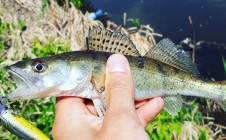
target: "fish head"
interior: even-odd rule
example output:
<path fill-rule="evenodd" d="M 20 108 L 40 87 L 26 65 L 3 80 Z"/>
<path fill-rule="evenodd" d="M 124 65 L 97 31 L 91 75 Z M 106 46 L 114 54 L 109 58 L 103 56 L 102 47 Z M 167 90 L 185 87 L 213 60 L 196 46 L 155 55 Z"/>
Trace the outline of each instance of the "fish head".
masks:
<path fill-rule="evenodd" d="M 65 61 L 61 59 L 53 58 L 42 58 L 44 59 L 37 58 L 39 59 L 34 59 L 23 61 L 18 62 L 10 66 L 5 66 L 5 70 L 9 72 L 11 76 L 16 83 L 17 87 L 12 93 L 8 95 L 8 98 L 13 99 L 21 99 L 30 98 L 41 97 L 39 93 L 51 87 L 53 87 L 65 82 L 68 79 L 70 70 L 70 66 L 67 61 Z M 43 97 L 45 96 L 47 95 L 43 95 Z"/>

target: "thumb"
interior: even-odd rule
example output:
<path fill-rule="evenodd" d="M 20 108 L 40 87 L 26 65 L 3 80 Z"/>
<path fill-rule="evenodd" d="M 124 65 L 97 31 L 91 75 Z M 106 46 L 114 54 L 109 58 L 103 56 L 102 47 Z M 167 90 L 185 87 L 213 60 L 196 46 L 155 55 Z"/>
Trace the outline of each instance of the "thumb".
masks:
<path fill-rule="evenodd" d="M 119 54 L 112 54 L 114 55 L 110 56 L 107 62 L 106 80 L 105 82 L 106 90 L 107 106 L 111 111 L 114 110 L 118 112 L 124 111 L 124 110 L 128 112 L 129 110 L 134 111 L 135 111 L 134 102 L 134 89 L 133 82 L 130 70 L 128 61 L 127 60 L 123 55 Z"/>

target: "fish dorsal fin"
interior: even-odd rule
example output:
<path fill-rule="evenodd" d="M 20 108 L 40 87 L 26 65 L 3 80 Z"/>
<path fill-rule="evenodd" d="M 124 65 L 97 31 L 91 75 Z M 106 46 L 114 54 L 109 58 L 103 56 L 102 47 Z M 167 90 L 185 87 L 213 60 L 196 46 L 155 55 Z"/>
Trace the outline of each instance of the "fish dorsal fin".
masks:
<path fill-rule="evenodd" d="M 179 46 L 175 45 L 170 39 L 166 38 L 167 39 L 163 39 L 148 52 L 145 56 L 162 62 L 172 66 L 179 69 L 183 71 L 197 76 L 199 73 L 197 69 L 195 64 L 193 63 L 191 59 L 183 50 L 179 49 Z"/>
<path fill-rule="evenodd" d="M 128 36 L 125 35 L 120 32 L 116 31 L 112 31 L 104 28 L 102 28 L 99 26 L 92 26 L 89 30 L 88 40 L 87 45 L 88 50 L 100 52 L 115 53 L 120 53 L 125 55 L 136 56 L 141 56 L 136 48 L 136 47 Z"/>
<path fill-rule="evenodd" d="M 165 101 L 164 105 L 164 109 L 171 115 L 173 116 L 177 115 L 177 111 L 178 113 L 181 109 L 183 101 L 182 96 L 167 96 L 163 97 L 164 102 Z"/>

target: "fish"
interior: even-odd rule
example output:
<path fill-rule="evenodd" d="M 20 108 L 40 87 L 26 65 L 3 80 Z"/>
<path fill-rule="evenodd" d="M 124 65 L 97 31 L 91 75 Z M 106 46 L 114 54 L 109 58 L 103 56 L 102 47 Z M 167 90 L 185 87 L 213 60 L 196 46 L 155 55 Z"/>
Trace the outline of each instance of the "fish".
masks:
<path fill-rule="evenodd" d="M 148 51 L 145 55 L 141 56 L 137 47 L 128 36 L 119 31 L 115 31 L 98 26 L 93 26 L 89 28 L 89 32 L 86 38 L 86 50 L 69 52 L 47 57 L 27 60 L 18 62 L 5 68 L 10 74 L 17 85 L 17 87 L 11 94 L 7 94 L 9 99 L 23 99 L 48 97 L 71 96 L 75 96 L 90 99 L 92 100 L 99 116 L 104 116 L 106 109 L 105 84 L 105 79 L 106 61 L 111 54 L 118 53 L 125 55 L 129 62 L 135 87 L 135 100 L 137 101 L 156 97 L 160 96 L 164 98 L 165 104 L 164 109 L 170 114 L 174 116 L 181 110 L 183 102 L 182 96 L 191 96 L 207 98 L 216 101 L 226 112 L 226 85 L 221 82 L 215 82 L 203 80 L 200 78 L 198 69 L 191 59 L 179 46 L 174 44 L 173 41 L 167 38 L 162 39 L 158 44 Z"/>
<path fill-rule="evenodd" d="M 7 99 L 2 97 L 0 97 L 0 125 L 2 126 L 9 131 L 17 136 L 21 139 L 28 140 L 50 140 L 44 133 L 32 124 L 21 116 L 17 115 L 19 114 L 14 113 L 14 111 L 7 106 L 6 106 L 4 102 L 6 102 Z"/>

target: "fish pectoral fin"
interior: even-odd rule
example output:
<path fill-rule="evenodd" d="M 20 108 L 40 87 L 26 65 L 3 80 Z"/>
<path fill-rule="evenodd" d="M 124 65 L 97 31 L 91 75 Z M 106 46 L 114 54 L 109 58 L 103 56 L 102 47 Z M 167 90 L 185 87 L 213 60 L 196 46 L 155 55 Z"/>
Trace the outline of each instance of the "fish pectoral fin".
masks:
<path fill-rule="evenodd" d="M 183 101 L 182 96 L 178 95 L 176 96 L 167 96 L 163 97 L 164 102 L 165 100 L 165 104 L 164 108 L 169 114 L 173 116 L 177 115 L 177 111 L 178 112 L 181 110 Z"/>
<path fill-rule="evenodd" d="M 199 74 L 199 72 L 195 65 L 192 61 L 190 57 L 181 49 L 170 40 L 171 39 L 165 38 L 167 39 L 163 39 L 148 52 L 145 56 L 145 57 L 157 60 L 162 62 L 163 63 L 170 65 L 183 71 L 193 75 L 198 76 Z"/>
<path fill-rule="evenodd" d="M 131 39 L 129 37 L 122 33 L 117 31 L 113 31 L 108 29 L 103 28 L 99 26 L 93 26 L 89 28 L 89 34 L 87 38 L 87 50 L 92 51 L 102 52 L 113 53 L 120 53 L 125 55 L 136 56 L 140 56 L 139 52 L 136 47 L 133 43 Z"/>
<path fill-rule="evenodd" d="M 92 99 L 92 100 L 97 111 L 99 117 L 103 117 L 105 114 L 106 110 L 104 106 L 99 98 L 94 98 L 96 99 Z"/>

